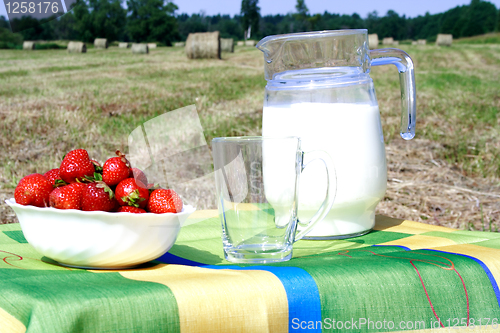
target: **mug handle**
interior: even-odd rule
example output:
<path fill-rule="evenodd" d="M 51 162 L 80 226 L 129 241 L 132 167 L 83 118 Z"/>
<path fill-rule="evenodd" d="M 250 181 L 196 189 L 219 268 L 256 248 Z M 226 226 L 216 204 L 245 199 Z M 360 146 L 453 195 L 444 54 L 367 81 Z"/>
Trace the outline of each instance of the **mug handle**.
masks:
<path fill-rule="evenodd" d="M 306 227 L 295 235 L 294 242 L 302 238 L 320 221 L 324 219 L 331 209 L 335 200 L 337 191 L 336 170 L 332 158 L 327 152 L 318 150 L 305 153 L 301 151 L 302 155 L 300 169 L 300 173 L 313 161 L 318 160 L 322 161 L 325 166 L 327 175 L 327 187 L 325 199 L 318 210 L 310 220 L 304 223 L 300 222 L 301 225 L 305 225 Z"/>

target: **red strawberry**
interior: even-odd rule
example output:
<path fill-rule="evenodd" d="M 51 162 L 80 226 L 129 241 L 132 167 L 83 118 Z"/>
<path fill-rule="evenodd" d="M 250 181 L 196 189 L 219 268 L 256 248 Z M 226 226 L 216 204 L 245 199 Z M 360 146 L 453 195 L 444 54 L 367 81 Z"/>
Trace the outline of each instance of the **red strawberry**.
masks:
<path fill-rule="evenodd" d="M 80 183 L 73 183 L 68 185 L 55 188 L 50 194 L 50 206 L 55 208 L 62 209 L 81 209 L 81 204 L 83 191 L 87 185 Z"/>
<path fill-rule="evenodd" d="M 48 205 L 49 201 L 49 196 L 52 190 L 54 189 L 51 182 L 44 177 L 43 175 L 39 174 L 31 174 L 21 179 L 16 188 L 14 196 L 16 203 L 23 205 L 31 205 L 39 207 L 44 207 Z"/>
<path fill-rule="evenodd" d="M 139 169 L 137 168 L 131 168 L 130 171 L 129 178 L 133 178 L 135 179 L 138 186 L 143 188 L 147 188 L 147 184 L 148 184 L 146 175 Z"/>
<path fill-rule="evenodd" d="M 87 184 L 83 191 L 82 198 L 82 211 L 111 211 L 115 208 L 116 200 L 112 190 L 103 182 L 95 182 L 93 183 Z"/>
<path fill-rule="evenodd" d="M 118 201 L 121 206 L 132 206 L 136 207 L 145 208 L 147 205 L 149 197 L 149 193 L 148 189 L 138 186 L 134 178 L 128 178 L 121 181 L 116 187 L 115 191 L 115 195 Z"/>
<path fill-rule="evenodd" d="M 145 213 L 147 212 L 144 209 L 136 207 L 128 206 L 123 206 L 116 212 L 125 212 L 138 214 Z"/>
<path fill-rule="evenodd" d="M 68 183 L 73 183 L 79 180 L 84 180 L 85 176 L 89 177 L 93 176 L 95 171 L 94 166 L 90 160 L 87 151 L 83 149 L 78 149 L 69 152 L 64 158 L 61 164 L 59 169 L 62 180 Z"/>
<path fill-rule="evenodd" d="M 52 183 L 53 187 L 64 185 L 64 180 L 63 182 L 58 168 L 54 169 L 52 169 L 48 171 L 44 174 L 44 177 Z"/>
<path fill-rule="evenodd" d="M 149 202 L 147 207 L 150 212 L 159 214 L 164 213 L 176 213 L 181 212 L 183 207 L 183 203 L 181 199 L 177 193 L 173 190 L 169 189 L 155 189 L 150 195 Z"/>
<path fill-rule="evenodd" d="M 107 185 L 112 186 L 116 185 L 123 180 L 129 177 L 130 171 L 130 164 L 123 154 L 119 151 L 115 151 L 118 157 L 114 157 L 109 159 L 104 163 L 103 168 L 103 172 L 102 176 L 103 180 Z"/>

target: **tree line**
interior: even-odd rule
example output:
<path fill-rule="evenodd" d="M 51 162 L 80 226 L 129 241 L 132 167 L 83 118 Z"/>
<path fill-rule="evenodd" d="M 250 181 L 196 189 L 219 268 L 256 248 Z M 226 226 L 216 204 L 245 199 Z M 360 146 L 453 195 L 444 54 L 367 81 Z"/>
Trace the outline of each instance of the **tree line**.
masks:
<path fill-rule="evenodd" d="M 122 6 L 121 0 L 78 0 L 73 6 L 72 10 L 58 18 L 38 21 L 34 18 L 24 17 L 15 24 L 25 28 L 17 34 L 7 32 L 9 24 L 4 17 L 0 17 L 0 41 L 15 43 L 23 40 L 78 40 L 91 43 L 96 38 L 106 38 L 111 41 L 156 42 L 167 46 L 177 41 L 184 41 L 190 32 L 220 31 L 221 37 L 239 40 L 249 38 L 257 40 L 269 35 L 318 30 L 356 29 L 365 28 L 371 33 L 377 33 L 379 38 L 392 37 L 396 40 L 406 40 L 425 39 L 433 41 L 438 33 L 452 34 L 456 38 L 472 36 L 500 30 L 500 11 L 491 2 L 480 0 L 471 0 L 469 5 L 458 6 L 443 13 L 408 18 L 390 10 L 382 17 L 375 11 L 362 18 L 359 14 L 343 15 L 327 12 L 311 15 L 304 0 L 297 0 L 294 13 L 261 16 L 257 0 L 242 0 L 240 15 L 206 15 L 202 12 L 198 14 L 176 14 L 178 8 L 173 1 L 155 0 L 126 0 L 126 7 Z"/>

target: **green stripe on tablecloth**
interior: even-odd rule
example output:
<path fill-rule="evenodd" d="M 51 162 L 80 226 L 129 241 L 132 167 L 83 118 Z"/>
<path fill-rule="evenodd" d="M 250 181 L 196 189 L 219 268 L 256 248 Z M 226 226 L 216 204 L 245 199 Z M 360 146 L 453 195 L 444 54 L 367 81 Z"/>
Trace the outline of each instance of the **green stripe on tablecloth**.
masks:
<path fill-rule="evenodd" d="M 14 224 L 10 224 L 0 225 L 0 244 L 15 244 L 21 242 L 25 243 L 24 235 L 22 235 L 22 231 L 21 231 L 19 223 L 12 223 Z M 22 239 L 18 237 L 20 232 Z"/>
<path fill-rule="evenodd" d="M 452 233 L 453 236 L 476 237 L 478 241 L 469 243 L 479 246 L 487 247 L 489 248 L 500 249 L 500 233 L 496 232 L 474 231 L 468 231 L 458 230 Z"/>
<path fill-rule="evenodd" d="M 0 232 L 0 244 L 8 244 L 9 247 L 12 244 L 18 244 L 19 242 L 10 237 L 4 232 Z"/>
<path fill-rule="evenodd" d="M 5 234 L 5 235 L 19 243 L 28 243 L 24 236 L 23 232 L 20 230 L 14 230 L 10 231 L 4 231 L 3 234 Z"/>
<path fill-rule="evenodd" d="M 370 245 L 378 244 L 405 238 L 413 235 L 409 234 L 396 232 L 387 232 L 374 230 L 369 233 L 362 236 L 351 238 L 346 241 Z"/>
<path fill-rule="evenodd" d="M 500 249 L 500 240 L 498 239 L 492 239 L 494 240 L 489 240 L 476 243 L 473 244 L 475 245 L 489 248 Z M 500 281 L 499 282 L 500 284 Z"/>
<path fill-rule="evenodd" d="M 213 265 L 224 264 L 224 258 L 222 250 L 221 229 L 220 219 L 218 218 L 210 218 L 198 223 L 189 225 L 182 227 L 175 244 L 169 251 L 171 254 L 205 264 Z"/>
<path fill-rule="evenodd" d="M 481 238 L 485 237 L 489 239 L 500 239 L 500 233 L 496 232 L 476 231 L 472 231 L 456 230 L 458 231 L 453 231 L 454 234 L 460 234 L 469 236 L 473 236 Z"/>
<path fill-rule="evenodd" d="M 278 264 L 280 266 L 291 265 L 305 270 L 316 280 L 321 298 L 323 321 L 327 318 L 345 322 L 359 321 L 361 317 L 373 321 L 392 321 L 396 324 L 394 331 L 401 321 L 423 321 L 428 329 L 432 320 L 437 321 L 422 284 L 424 284 L 437 316 L 444 322 L 449 319 L 460 318 L 467 318 L 467 299 L 460 275 L 464 281 L 469 299 L 470 318 L 500 318 L 500 309 L 492 285 L 482 267 L 472 259 L 456 255 L 425 250 L 396 252 L 388 247 L 372 247 L 341 253 L 311 257 Z M 450 264 L 443 258 L 448 258 L 453 264 L 456 271 L 444 269 L 431 264 L 435 260 Z M 364 332 L 391 331 L 387 329 L 368 329 L 366 326 L 355 331 Z"/>
<path fill-rule="evenodd" d="M 169 288 L 161 284 L 130 280 L 123 277 L 118 273 L 94 273 L 81 270 L 75 270 L 70 272 L 34 270 L 29 272 L 19 269 L 0 269 L 0 307 L 13 315 L 26 326 L 28 332 L 103 332 L 129 331 L 140 332 L 179 332 L 179 320 L 176 300 Z"/>

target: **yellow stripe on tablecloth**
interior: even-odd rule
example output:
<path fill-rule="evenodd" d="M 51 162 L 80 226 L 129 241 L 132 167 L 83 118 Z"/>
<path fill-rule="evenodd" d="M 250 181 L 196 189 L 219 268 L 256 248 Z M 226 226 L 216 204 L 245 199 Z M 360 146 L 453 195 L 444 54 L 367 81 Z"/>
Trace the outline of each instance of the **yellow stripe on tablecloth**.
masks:
<path fill-rule="evenodd" d="M 396 245 L 408 247 L 412 250 L 423 249 L 433 249 L 437 247 L 441 247 L 451 245 L 457 245 L 453 240 L 446 238 L 432 236 L 422 235 L 414 235 L 408 237 L 379 244 L 380 245 L 392 245 L 392 246 Z"/>
<path fill-rule="evenodd" d="M 201 211 L 196 211 L 190 215 L 186 221 L 182 224 L 182 228 L 183 227 L 198 223 L 208 219 L 218 217 L 218 210 L 199 210 Z"/>
<path fill-rule="evenodd" d="M 160 283 L 169 287 L 177 299 L 181 332 L 288 332 L 288 303 L 285 289 L 278 278 L 270 272 L 257 270 L 237 270 L 213 269 L 176 265 L 160 265 L 146 270 L 131 270 L 118 272 L 123 276 L 130 279 Z"/>
<path fill-rule="evenodd" d="M 4 310 L 5 309 L 0 308 L 0 332 L 12 333 L 13 332 L 26 332 L 26 327 L 16 318 L 9 313 Z"/>
<path fill-rule="evenodd" d="M 477 245 L 471 244 L 461 244 L 459 245 L 442 247 L 436 250 L 454 253 L 467 255 L 473 257 L 482 261 L 488 268 L 499 285 L 500 283 L 500 250 L 498 249 L 483 247 Z M 496 332 L 500 332 L 500 325 L 498 331 Z"/>
<path fill-rule="evenodd" d="M 422 223 L 399 219 L 387 217 L 388 216 L 377 215 L 374 230 L 384 231 L 405 233 L 412 234 L 420 234 L 433 231 L 448 232 L 453 232 L 457 230 L 440 226 L 439 226 Z"/>
<path fill-rule="evenodd" d="M 196 211 L 190 215 L 188 219 L 206 219 L 216 217 L 218 217 L 218 210 L 214 209 L 210 210 L 202 210 Z"/>
<path fill-rule="evenodd" d="M 226 202 L 225 205 L 225 210 L 231 210 L 250 211 L 256 211 L 261 210 L 261 208 L 251 203 L 238 203 Z"/>

